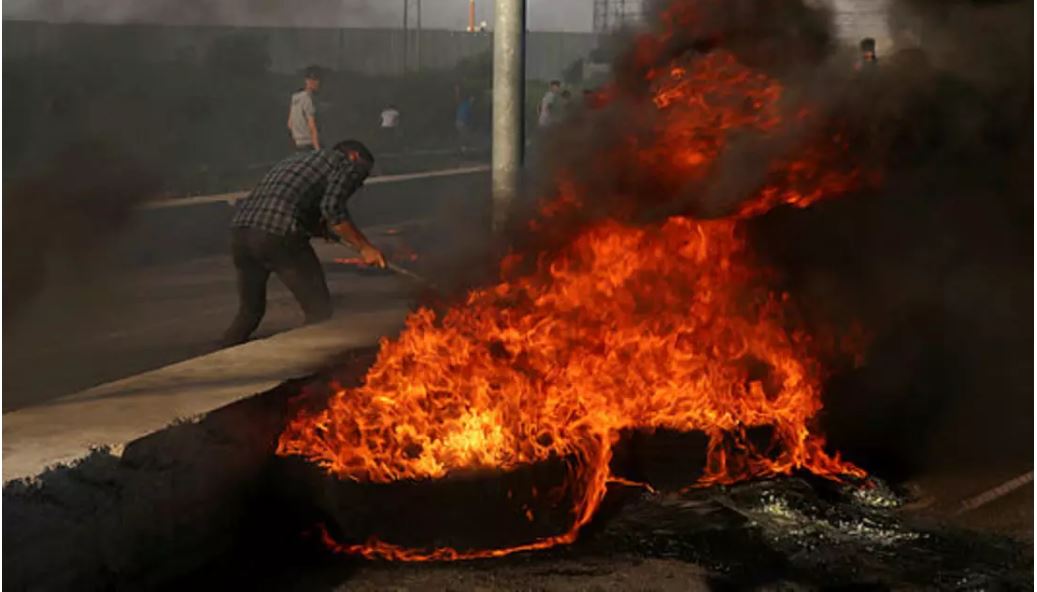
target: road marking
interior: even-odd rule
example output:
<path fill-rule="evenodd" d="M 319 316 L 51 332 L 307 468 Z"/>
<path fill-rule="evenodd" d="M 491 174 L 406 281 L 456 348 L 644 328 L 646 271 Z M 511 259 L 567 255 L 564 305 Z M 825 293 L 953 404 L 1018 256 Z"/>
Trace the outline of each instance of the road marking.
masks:
<path fill-rule="evenodd" d="M 458 149 L 427 149 L 407 152 L 387 153 L 380 153 L 376 156 L 379 162 L 390 159 L 395 159 L 408 158 L 416 156 L 429 156 L 452 155 L 458 154 Z M 269 162 L 255 163 L 246 166 L 246 170 L 252 170 L 272 167 L 278 161 L 267 161 Z M 470 149 L 465 154 L 488 153 L 489 149 Z"/>
<path fill-rule="evenodd" d="M 222 202 L 231 205 L 248 194 L 247 190 L 227 193 L 190 197 L 165 199 L 147 202 L 137 207 L 139 209 L 148 210 L 195 206 Z M 364 185 L 374 185 L 425 179 L 454 176 L 486 172 L 490 170 L 489 164 L 425 172 L 371 177 Z"/>

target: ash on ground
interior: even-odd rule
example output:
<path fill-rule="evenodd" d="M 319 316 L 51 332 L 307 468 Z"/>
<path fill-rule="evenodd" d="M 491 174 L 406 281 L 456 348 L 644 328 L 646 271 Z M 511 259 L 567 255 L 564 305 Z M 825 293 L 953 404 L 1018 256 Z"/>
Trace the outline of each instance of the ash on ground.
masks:
<path fill-rule="evenodd" d="M 875 478 L 856 484 L 839 484 L 810 477 L 793 477 L 651 495 L 626 486 L 612 489 L 594 522 L 583 530 L 577 544 L 490 560 L 437 563 L 374 562 L 330 553 L 314 539 L 263 528 L 266 537 L 254 532 L 247 535 L 253 546 L 239 546 L 235 555 L 177 584 L 178 589 L 195 582 L 289 590 L 516 590 L 571 591 L 766 589 L 772 590 L 856 589 L 1033 590 L 1032 546 L 1008 537 L 947 526 L 903 507 L 907 500 Z"/>
<path fill-rule="evenodd" d="M 647 557 L 680 559 L 706 567 L 721 581 L 738 587 L 795 582 L 811 586 L 871 585 L 879 588 L 996 589 L 1033 589 L 1032 550 L 1009 538 L 948 527 L 900 510 L 905 500 L 875 478 L 856 485 L 844 485 L 804 478 L 782 478 L 722 487 L 692 490 L 679 495 L 651 495 L 629 504 L 588 543 L 591 548 L 632 551 Z"/>

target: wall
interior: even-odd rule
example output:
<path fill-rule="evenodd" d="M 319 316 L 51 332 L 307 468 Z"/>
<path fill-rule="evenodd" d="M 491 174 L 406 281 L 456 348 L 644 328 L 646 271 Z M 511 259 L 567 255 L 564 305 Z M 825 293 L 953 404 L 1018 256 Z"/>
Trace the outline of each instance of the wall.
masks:
<path fill-rule="evenodd" d="M 870 37 L 876 40 L 877 50 L 880 55 L 891 50 L 894 44 L 894 33 L 890 28 L 888 21 L 890 0 L 826 0 L 832 7 L 837 37 L 845 43 L 855 45 L 863 38 Z"/>
<path fill-rule="evenodd" d="M 429 68 L 451 68 L 461 60 L 491 51 L 492 33 L 471 33 L 443 30 L 424 30 L 419 37 L 413 30 L 405 42 L 403 30 L 396 29 L 196 26 L 77 24 L 63 24 L 4 20 L 3 25 L 3 50 L 7 58 L 62 52 L 72 55 L 79 52 L 106 53 L 116 57 L 132 52 L 135 57 L 158 61 L 173 59 L 200 60 L 215 40 L 232 36 L 249 37 L 267 46 L 271 60 L 271 69 L 278 73 L 295 73 L 310 64 L 317 64 L 337 70 L 358 72 L 372 75 L 402 73 L 405 56 L 410 68 L 417 66 L 419 44 L 422 66 Z M 888 23 L 890 0 L 816 0 L 829 5 L 833 11 L 837 36 L 846 44 L 854 44 L 864 37 L 876 38 L 880 52 L 889 51 L 905 32 L 892 30 Z M 588 33 L 530 32 L 527 42 L 527 76 L 532 79 L 546 80 L 560 77 L 563 70 L 575 60 L 586 56 L 597 44 L 597 35 Z"/>
<path fill-rule="evenodd" d="M 311 63 L 342 71 L 352 71 L 373 75 L 402 73 L 404 66 L 404 35 L 401 30 L 381 29 L 283 28 L 249 28 L 143 25 L 57 24 L 26 21 L 3 21 L 3 51 L 6 59 L 62 53 L 69 55 L 88 54 L 106 56 L 116 59 L 132 54 L 137 59 L 160 61 L 176 59 L 201 60 L 216 40 L 234 36 L 265 45 L 269 53 L 271 70 L 280 73 L 296 73 Z M 534 79 L 549 79 L 559 77 L 562 71 L 574 61 L 587 55 L 596 45 L 596 35 L 584 33 L 530 32 L 527 44 L 527 77 Z M 420 35 L 421 61 L 423 67 L 436 69 L 453 67 L 461 60 L 492 50 L 492 34 L 473 34 L 455 31 L 425 30 Z M 412 30 L 406 44 L 407 61 L 411 70 L 417 66 L 419 36 Z"/>

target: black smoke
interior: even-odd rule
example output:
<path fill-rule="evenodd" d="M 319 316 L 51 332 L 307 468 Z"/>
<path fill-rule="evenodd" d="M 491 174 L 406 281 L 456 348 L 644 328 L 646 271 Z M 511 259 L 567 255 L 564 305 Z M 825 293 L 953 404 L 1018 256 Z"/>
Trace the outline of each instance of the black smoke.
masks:
<path fill-rule="evenodd" d="M 821 427 L 835 447 L 870 469 L 900 479 L 941 464 L 1032 463 L 1033 367 L 1033 154 L 1032 3 L 1017 1 L 986 2 L 902 0 L 890 8 L 890 25 L 898 45 L 884 41 L 877 68 L 859 67 L 854 48 L 837 41 L 829 12 L 812 4 L 783 0 L 672 0 L 655 4 L 650 34 L 633 36 L 615 64 L 614 96 L 605 108 L 587 110 L 540 141 L 539 162 L 544 181 L 535 187 L 536 194 L 554 197 L 558 175 L 575 180 L 589 199 L 577 210 L 534 232 L 518 231 L 513 248 L 543 252 L 562 247 L 579 227 L 606 216 L 651 224 L 668 215 L 727 216 L 764 184 L 772 163 L 819 139 L 839 135 L 849 148 L 828 154 L 825 166 L 866 171 L 868 181 L 852 193 L 804 209 L 781 207 L 747 224 L 755 254 L 777 274 L 775 288 L 789 292 L 804 323 L 818 336 L 846 339 L 862 326 L 870 340 L 861 366 L 832 356 Z M 652 164 L 637 160 L 622 146 L 652 141 L 653 105 L 645 99 L 651 87 L 645 75 L 650 69 L 696 60 L 718 51 L 732 52 L 741 62 L 780 80 L 788 115 L 806 103 L 820 115 L 813 124 L 777 134 L 732 135 L 707 179 L 675 187 L 658 182 Z"/>
<path fill-rule="evenodd" d="M 643 154 L 658 141 L 659 129 L 667 121 L 650 99 L 653 88 L 649 72 L 666 72 L 671 65 L 690 66 L 714 53 L 732 54 L 740 63 L 780 81 L 785 91 L 778 107 L 790 119 L 805 102 L 823 111 L 852 83 L 852 73 L 839 54 L 830 12 L 823 7 L 782 0 L 675 0 L 651 3 L 648 30 L 628 33 L 625 51 L 620 52 L 613 66 L 613 80 L 606 91 L 611 98 L 604 107 L 585 110 L 540 140 L 533 156 L 539 175 L 533 185 L 535 195 L 554 198 L 554 184 L 559 177 L 576 178 L 584 193 L 592 196 L 580 211 L 569 212 L 565 220 L 553 219 L 548 232 L 520 238 L 540 250 L 564 245 L 577 227 L 605 217 L 652 223 L 676 214 L 690 214 L 700 218 L 725 217 L 765 182 L 776 160 L 803 144 L 807 136 L 820 136 L 823 130 L 784 125 L 780 132 L 767 134 L 744 131 L 727 136 L 724 147 L 705 181 L 697 179 L 680 182 L 659 178 L 666 163 L 643 160 Z"/>
<path fill-rule="evenodd" d="M 3 197 L 3 266 L 4 319 L 13 318 L 43 290 L 55 262 L 60 262 L 62 268 L 86 276 L 105 272 L 96 265 L 96 255 L 115 240 L 130 220 L 135 206 L 156 194 L 159 184 L 158 178 L 150 168 L 126 151 L 100 140 L 78 140 L 42 159 L 31 168 L 24 169 L 4 180 Z"/>
<path fill-rule="evenodd" d="M 1032 462 L 1033 370 L 1033 123 L 1032 4 L 1021 2 L 923 2 L 911 0 L 894 6 L 892 30 L 911 24 L 922 43 L 882 57 L 874 73 L 834 103 L 832 115 L 848 125 L 854 158 L 883 173 L 881 183 L 875 188 L 803 211 L 779 210 L 753 224 L 758 252 L 785 275 L 786 287 L 815 328 L 856 319 L 874 336 L 863 367 L 834 374 L 828 384 L 824 424 L 833 445 L 865 464 L 903 478 L 935 466 L 1002 464 L 1021 467 Z"/>

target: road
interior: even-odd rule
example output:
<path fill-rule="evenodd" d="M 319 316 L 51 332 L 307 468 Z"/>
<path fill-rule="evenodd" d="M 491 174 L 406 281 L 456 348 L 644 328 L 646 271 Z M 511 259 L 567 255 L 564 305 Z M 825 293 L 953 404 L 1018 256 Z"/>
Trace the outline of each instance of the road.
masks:
<path fill-rule="evenodd" d="M 232 208 L 224 201 L 204 201 L 190 207 L 142 209 L 106 250 L 88 260 L 50 260 L 45 288 L 14 318 L 5 319 L 3 411 L 11 411 L 212 351 L 236 309 L 234 274 L 227 247 L 227 230 Z M 488 175 L 482 172 L 455 176 L 420 178 L 369 185 L 350 202 L 355 218 L 375 242 L 400 263 L 431 274 L 480 241 L 488 199 Z M 334 258 L 356 256 L 344 246 L 314 243 L 325 266 L 337 316 L 412 300 L 417 290 L 414 280 L 386 271 L 370 270 L 334 263 Z M 270 283 L 268 312 L 256 335 L 261 338 L 301 324 L 303 315 L 279 280 Z M 421 254 L 415 262 L 408 256 L 411 251 Z"/>

